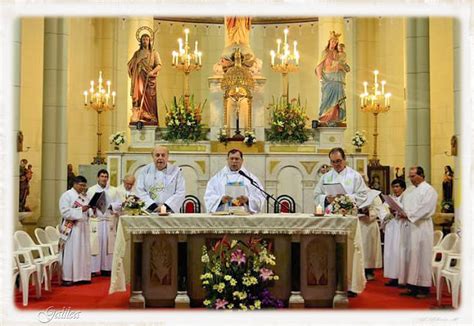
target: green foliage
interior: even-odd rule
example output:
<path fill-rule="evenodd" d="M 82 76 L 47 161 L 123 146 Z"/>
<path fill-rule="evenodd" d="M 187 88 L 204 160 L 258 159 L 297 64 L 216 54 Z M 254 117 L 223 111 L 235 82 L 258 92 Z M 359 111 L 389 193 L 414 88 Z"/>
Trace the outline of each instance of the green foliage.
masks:
<path fill-rule="evenodd" d="M 306 122 L 309 119 L 306 113 L 306 108 L 301 106 L 300 98 L 293 99 L 289 104 L 283 96 L 276 103 L 273 97 L 273 103 L 267 108 L 271 110 L 271 115 L 270 128 L 267 132 L 267 140 L 272 142 L 293 143 L 303 143 L 308 140 L 308 132 L 305 128 Z"/>
<path fill-rule="evenodd" d="M 170 110 L 166 105 L 166 118 L 165 118 L 167 129 L 164 139 L 171 141 L 182 140 L 186 142 L 192 142 L 205 139 L 205 136 L 202 127 L 202 111 L 206 101 L 201 106 L 201 103 L 195 105 L 193 95 L 191 95 L 188 108 L 187 106 L 186 108 L 185 99 L 182 95 L 178 101 L 175 96 Z"/>

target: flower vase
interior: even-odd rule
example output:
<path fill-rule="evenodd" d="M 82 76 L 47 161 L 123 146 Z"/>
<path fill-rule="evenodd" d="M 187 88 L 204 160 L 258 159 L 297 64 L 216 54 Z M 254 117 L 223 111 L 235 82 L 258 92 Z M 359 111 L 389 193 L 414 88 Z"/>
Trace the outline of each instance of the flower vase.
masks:
<path fill-rule="evenodd" d="M 362 149 L 361 147 L 356 147 L 355 150 L 356 153 L 361 153 Z"/>
<path fill-rule="evenodd" d="M 119 151 L 120 150 L 120 146 L 118 145 L 114 145 L 114 151 Z"/>

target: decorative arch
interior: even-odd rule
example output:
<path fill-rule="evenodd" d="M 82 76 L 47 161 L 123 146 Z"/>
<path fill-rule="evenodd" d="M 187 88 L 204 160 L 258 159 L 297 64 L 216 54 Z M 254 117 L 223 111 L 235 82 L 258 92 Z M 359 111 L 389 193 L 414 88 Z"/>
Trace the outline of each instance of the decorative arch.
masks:
<path fill-rule="evenodd" d="M 277 184 L 275 197 L 285 194 L 290 196 L 294 199 L 295 203 L 295 212 L 303 212 L 303 197 L 304 199 L 303 188 L 304 174 L 301 169 L 296 166 L 292 165 L 287 165 L 279 169 L 276 175 Z"/>

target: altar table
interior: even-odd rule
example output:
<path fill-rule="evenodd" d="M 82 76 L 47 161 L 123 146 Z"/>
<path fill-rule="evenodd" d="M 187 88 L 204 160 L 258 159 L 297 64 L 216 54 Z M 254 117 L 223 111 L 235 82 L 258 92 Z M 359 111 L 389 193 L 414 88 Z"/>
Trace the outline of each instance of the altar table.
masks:
<path fill-rule="evenodd" d="M 202 246 L 210 240 L 221 239 L 226 233 L 229 239 L 247 239 L 252 235 L 257 235 L 273 243 L 273 252 L 276 257 L 275 273 L 280 276 L 280 280 L 270 289 L 273 294 L 291 307 L 305 306 L 309 307 L 320 306 L 347 307 L 347 290 L 359 293 L 365 288 L 365 282 L 361 237 L 358 217 L 334 215 L 316 217 L 311 214 L 258 214 L 246 216 L 217 216 L 209 214 L 172 214 L 168 216 L 121 216 L 118 223 L 109 293 L 126 291 L 126 282 L 125 271 L 129 269 L 131 278 L 131 288 L 130 307 L 161 306 L 168 307 L 188 305 L 199 306 L 204 298 L 204 294 L 199 277 L 203 269 L 200 259 Z M 125 259 L 127 247 L 132 252 L 129 267 Z M 181 281 L 177 278 L 179 270 L 184 277 Z"/>

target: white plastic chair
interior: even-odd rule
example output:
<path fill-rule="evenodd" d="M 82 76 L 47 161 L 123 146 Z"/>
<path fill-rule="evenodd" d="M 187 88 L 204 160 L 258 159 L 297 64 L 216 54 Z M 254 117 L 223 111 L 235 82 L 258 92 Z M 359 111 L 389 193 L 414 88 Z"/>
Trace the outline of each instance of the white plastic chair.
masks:
<path fill-rule="evenodd" d="M 459 236 L 454 233 L 450 233 L 444 237 L 439 245 L 433 248 L 432 265 L 432 279 L 434 284 L 437 284 L 437 280 L 438 280 L 440 276 L 440 272 L 444 265 L 447 256 L 453 249 L 459 241 Z"/>
<path fill-rule="evenodd" d="M 50 226 L 46 226 L 45 231 L 48 236 L 50 240 L 58 242 L 60 237 L 60 232 L 54 227 Z"/>
<path fill-rule="evenodd" d="M 50 239 L 50 238 L 46 231 L 40 228 L 36 228 L 34 232 L 37 240 L 39 244 L 48 245 L 50 246 L 53 253 L 57 255 L 59 251 L 58 248 L 58 242 Z"/>
<path fill-rule="evenodd" d="M 41 279 L 45 279 L 45 290 L 49 291 L 51 288 L 51 281 L 54 264 L 58 264 L 58 258 L 52 250 L 50 245 L 39 245 L 35 244 L 30 236 L 26 232 L 22 231 L 16 231 L 14 234 L 14 238 L 18 249 L 28 251 L 31 260 L 36 266 L 41 266 L 38 271 L 40 274 Z M 38 256 L 37 258 L 34 258 L 34 252 L 36 252 Z"/>
<path fill-rule="evenodd" d="M 438 247 L 440 244 L 443 238 L 443 232 L 440 230 L 436 230 L 435 232 L 434 230 L 433 245 L 434 247 Z"/>
<path fill-rule="evenodd" d="M 41 298 L 41 278 L 36 266 L 32 262 L 28 252 L 15 251 L 13 257 L 14 261 L 14 265 L 16 268 L 16 274 L 14 268 L 14 283 L 18 274 L 20 277 L 20 288 L 22 292 L 23 302 L 23 306 L 28 306 L 29 286 L 31 276 L 35 277 L 32 279 L 35 284 L 36 288 L 36 298 Z"/>
<path fill-rule="evenodd" d="M 452 253 L 447 257 L 445 265 L 443 269 L 441 270 L 439 282 L 436 286 L 436 294 L 438 306 L 440 304 L 442 288 L 442 280 L 444 276 L 448 289 L 452 296 L 452 306 L 457 309 L 459 305 L 459 295 L 461 283 L 461 257 L 460 253 Z"/>

